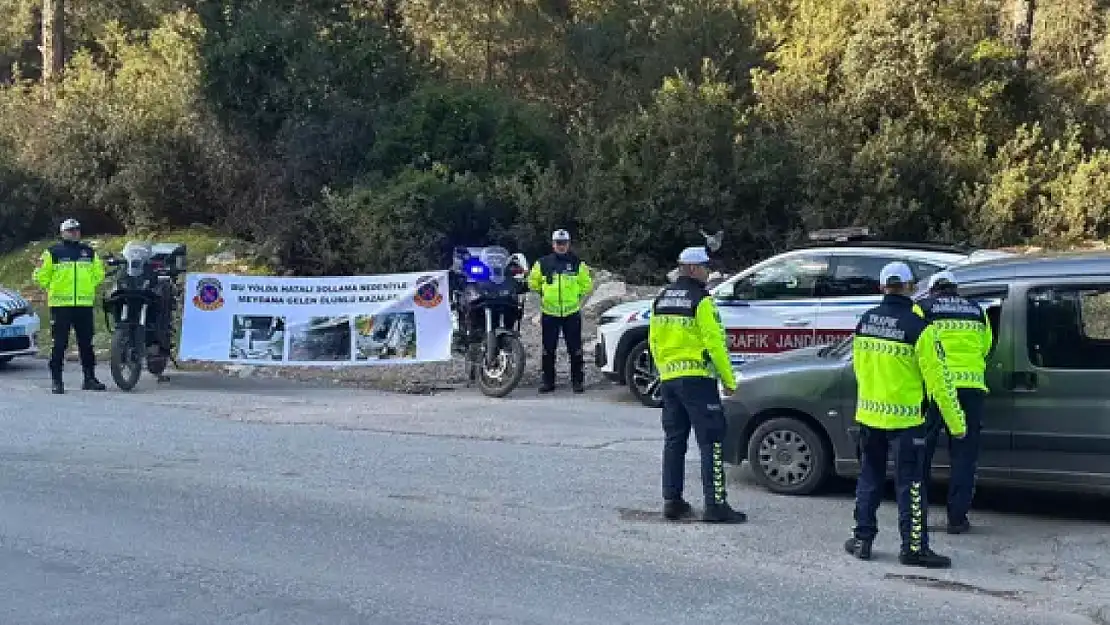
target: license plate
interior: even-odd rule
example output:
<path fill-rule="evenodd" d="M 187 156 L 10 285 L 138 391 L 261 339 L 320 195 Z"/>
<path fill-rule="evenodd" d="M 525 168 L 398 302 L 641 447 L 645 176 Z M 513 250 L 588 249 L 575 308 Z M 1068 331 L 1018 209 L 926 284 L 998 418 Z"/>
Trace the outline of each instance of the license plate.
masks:
<path fill-rule="evenodd" d="M 27 336 L 26 328 L 21 326 L 17 327 L 0 327 L 0 338 L 10 338 Z"/>

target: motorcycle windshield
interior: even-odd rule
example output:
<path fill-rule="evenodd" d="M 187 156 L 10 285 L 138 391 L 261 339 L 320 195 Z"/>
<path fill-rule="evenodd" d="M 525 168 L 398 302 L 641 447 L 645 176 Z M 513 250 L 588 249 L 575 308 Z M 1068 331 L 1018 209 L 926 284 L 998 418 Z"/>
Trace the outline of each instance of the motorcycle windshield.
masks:
<path fill-rule="evenodd" d="M 139 276 L 143 274 L 145 264 L 151 259 L 153 254 L 152 247 L 148 242 L 129 241 L 123 249 L 121 255 L 126 262 L 127 274 L 130 276 Z"/>
<path fill-rule="evenodd" d="M 458 272 L 464 276 L 467 283 L 492 283 L 500 285 L 509 277 L 508 270 L 511 260 L 511 256 L 506 248 L 498 246 L 457 248 L 453 270 Z"/>
<path fill-rule="evenodd" d="M 490 281 L 496 284 L 500 284 L 504 282 L 507 277 L 507 270 L 510 259 L 510 255 L 507 249 L 498 246 L 484 247 L 477 258 L 489 269 L 490 275 L 489 277 Z"/>

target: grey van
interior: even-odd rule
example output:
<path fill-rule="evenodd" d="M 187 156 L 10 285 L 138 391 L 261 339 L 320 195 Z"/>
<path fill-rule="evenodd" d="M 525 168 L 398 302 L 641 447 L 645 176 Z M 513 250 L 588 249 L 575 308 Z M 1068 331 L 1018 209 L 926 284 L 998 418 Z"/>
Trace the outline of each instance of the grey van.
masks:
<path fill-rule="evenodd" d="M 979 303 L 987 312 L 994 330 L 994 348 L 986 371 L 989 393 L 985 406 L 979 467 L 979 483 L 1105 494 L 1110 494 L 1110 253 L 1089 252 L 1031 256 L 1013 256 L 951 268 L 963 295 Z M 737 369 L 738 391 L 724 403 L 727 417 L 726 459 L 736 464 L 748 459 L 757 480 L 772 492 L 797 495 L 815 493 L 834 475 L 853 477 L 858 474 L 854 414 L 856 392 L 850 337 L 835 344 L 805 348 L 745 364 Z M 947 441 L 941 439 L 934 461 L 934 476 L 942 480 L 948 477 Z"/>

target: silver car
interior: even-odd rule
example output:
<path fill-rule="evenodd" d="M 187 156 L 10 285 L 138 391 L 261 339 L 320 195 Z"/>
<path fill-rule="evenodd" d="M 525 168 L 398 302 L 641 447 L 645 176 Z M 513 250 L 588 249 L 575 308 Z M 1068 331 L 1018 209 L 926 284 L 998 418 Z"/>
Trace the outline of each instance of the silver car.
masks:
<path fill-rule="evenodd" d="M 979 468 L 979 482 L 1110 494 L 1110 339 L 1110 253 L 1085 253 L 1003 258 L 952 268 L 962 294 L 985 307 L 995 332 L 995 347 L 986 372 L 990 393 L 984 407 Z M 739 391 L 725 402 L 729 425 L 725 457 L 736 464 L 748 459 L 757 480 L 772 492 L 799 495 L 817 492 L 832 476 L 853 477 L 858 474 L 854 415 L 856 392 L 850 337 L 832 345 L 806 348 L 747 363 L 737 369 Z M 941 440 L 934 461 L 934 476 L 946 480 L 948 467 L 946 444 Z"/>
<path fill-rule="evenodd" d="M 38 351 L 36 339 L 41 323 L 32 306 L 16 291 L 0 287 L 0 366 L 5 365 L 15 357 L 35 355 Z"/>

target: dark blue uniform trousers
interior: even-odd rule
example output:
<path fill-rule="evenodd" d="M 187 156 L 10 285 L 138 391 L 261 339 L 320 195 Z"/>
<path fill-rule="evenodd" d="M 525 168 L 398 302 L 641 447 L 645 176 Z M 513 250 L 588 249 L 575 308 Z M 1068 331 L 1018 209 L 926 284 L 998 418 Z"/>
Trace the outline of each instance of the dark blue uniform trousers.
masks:
<path fill-rule="evenodd" d="M 889 450 L 893 447 L 894 457 L 896 496 L 899 513 L 899 527 L 903 553 L 914 553 L 928 548 L 927 511 L 927 494 L 924 487 L 925 469 L 926 426 L 894 430 L 877 429 L 860 424 L 858 449 L 861 468 L 856 490 L 855 521 L 854 536 L 859 539 L 873 541 L 878 532 L 877 513 L 883 494 Z"/>
<path fill-rule="evenodd" d="M 948 445 L 950 461 L 950 477 L 947 501 L 948 524 L 953 525 L 965 523 L 973 500 L 982 426 L 982 415 L 986 394 L 978 389 L 957 389 L 958 400 L 966 416 L 967 433 L 963 439 L 948 438 Z M 929 412 L 929 426 L 927 436 L 926 465 L 926 486 L 929 485 L 932 462 L 942 427 L 947 431 L 946 426 L 935 404 L 931 404 Z"/>
<path fill-rule="evenodd" d="M 662 423 L 665 437 L 662 464 L 662 493 L 665 500 L 681 499 L 683 491 L 687 446 L 691 427 L 694 431 L 701 454 L 701 476 L 705 505 L 726 503 L 726 494 L 722 446 L 726 428 L 717 381 L 707 377 L 686 377 L 662 382 L 661 388 L 663 404 Z"/>

